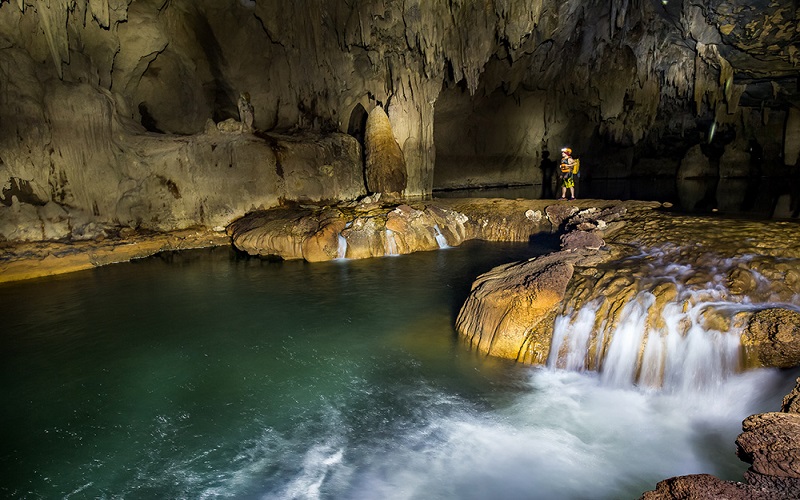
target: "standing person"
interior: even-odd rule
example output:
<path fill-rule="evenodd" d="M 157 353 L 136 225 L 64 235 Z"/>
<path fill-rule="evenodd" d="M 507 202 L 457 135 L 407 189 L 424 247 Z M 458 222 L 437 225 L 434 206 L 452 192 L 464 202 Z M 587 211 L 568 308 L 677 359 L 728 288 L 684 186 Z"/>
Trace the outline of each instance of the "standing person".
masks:
<path fill-rule="evenodd" d="M 570 200 L 575 200 L 575 187 L 573 170 L 575 165 L 575 161 L 572 157 L 572 152 L 571 148 L 566 147 L 561 149 L 562 157 L 560 167 L 561 172 L 560 177 L 562 190 L 561 201 L 566 199 L 567 190 L 570 190 Z"/>

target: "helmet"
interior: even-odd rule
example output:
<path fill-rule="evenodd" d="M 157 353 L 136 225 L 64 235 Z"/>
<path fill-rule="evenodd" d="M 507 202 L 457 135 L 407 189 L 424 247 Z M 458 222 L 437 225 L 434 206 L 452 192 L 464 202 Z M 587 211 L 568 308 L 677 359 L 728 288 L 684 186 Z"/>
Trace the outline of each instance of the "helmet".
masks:
<path fill-rule="evenodd" d="M 567 153 L 569 155 L 571 155 L 572 151 L 572 149 L 568 147 L 565 147 L 561 149 L 561 151 Z"/>

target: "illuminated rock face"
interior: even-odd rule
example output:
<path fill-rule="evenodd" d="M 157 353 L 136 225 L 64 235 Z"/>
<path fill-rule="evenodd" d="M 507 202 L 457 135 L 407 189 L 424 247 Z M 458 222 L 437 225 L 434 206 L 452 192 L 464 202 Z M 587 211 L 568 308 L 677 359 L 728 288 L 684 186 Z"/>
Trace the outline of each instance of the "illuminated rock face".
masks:
<path fill-rule="evenodd" d="M 401 197 L 405 189 L 407 180 L 405 161 L 401 150 L 394 137 L 389 119 L 382 108 L 376 107 L 369 114 L 366 125 L 365 134 L 365 173 L 367 188 L 371 193 L 379 193 L 397 198 Z"/>
<path fill-rule="evenodd" d="M 709 2 L 701 6 L 683 2 L 633 2 L 618 0 L 590 5 L 578 1 L 530 0 L 449 3 L 445 2 L 329 1 L 218 2 L 213 0 L 51 0 L 47 2 L 0 2 L 0 184 L 9 193 L 22 182 L 43 198 L 96 223 L 124 224 L 157 220 L 153 227 L 217 224 L 240 210 L 235 202 L 210 203 L 199 210 L 200 199 L 213 195 L 202 182 L 183 187 L 171 174 L 190 164 L 197 171 L 222 163 L 214 141 L 195 136 L 212 133 L 240 134 L 238 97 L 248 93 L 253 107 L 252 126 L 258 132 L 303 134 L 313 142 L 331 132 L 349 133 L 363 141 L 364 118 L 376 107 L 384 108 L 406 167 L 404 196 L 425 196 L 434 189 L 539 182 L 542 154 L 570 143 L 589 174 L 601 177 L 648 173 L 674 175 L 689 148 L 703 142 L 721 177 L 757 172 L 760 166 L 744 165 L 751 143 L 757 144 L 763 173 L 784 174 L 798 154 L 797 10 L 778 2 Z M 311 190 L 347 200 L 355 195 L 330 169 L 342 166 L 315 153 L 304 171 L 320 170 Z M 273 149 L 269 140 L 259 146 L 242 136 L 248 152 L 231 155 L 229 179 L 239 176 L 243 185 L 259 177 L 260 149 Z M 247 206 L 274 206 L 279 198 L 301 199 L 303 194 L 254 183 L 256 195 L 240 203 Z M 364 178 L 362 160 L 357 153 L 354 166 Z M 170 197 L 181 201 L 173 208 L 162 206 Z M 341 163 L 351 162 L 347 145 Z M 12 205 L 3 193 L 3 207 Z"/>
<path fill-rule="evenodd" d="M 527 262 L 503 265 L 478 278 L 457 319 L 457 331 L 479 352 L 523 362 L 602 372 L 602 377 L 621 377 L 621 383 L 655 387 L 696 383 L 721 374 L 765 366 L 786 368 L 800 365 L 800 316 L 795 310 L 800 291 L 800 249 L 784 242 L 797 240 L 795 223 L 733 221 L 662 215 L 657 212 L 588 209 L 572 214 L 563 224 L 562 251 Z M 685 367 L 692 365 L 691 349 L 705 348 L 699 368 L 686 378 Z M 619 351 L 621 345 L 633 346 L 629 352 Z M 628 370 L 617 370 L 624 358 Z M 560 336 L 567 339 L 557 345 L 553 339 Z M 718 365 L 712 374 L 703 368 Z M 675 367 L 670 359 L 682 360 Z"/>

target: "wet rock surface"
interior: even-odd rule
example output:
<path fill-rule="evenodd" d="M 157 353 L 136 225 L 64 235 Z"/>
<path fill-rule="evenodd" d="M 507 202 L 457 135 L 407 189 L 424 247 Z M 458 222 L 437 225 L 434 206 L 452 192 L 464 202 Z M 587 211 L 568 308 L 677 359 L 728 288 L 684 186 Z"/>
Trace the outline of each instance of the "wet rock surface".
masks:
<path fill-rule="evenodd" d="M 742 344 L 745 351 L 745 355 L 752 366 L 767 366 L 785 368 L 800 365 L 800 312 L 783 309 L 763 309 L 752 315 L 742 336 Z"/>
<path fill-rule="evenodd" d="M 74 271 L 150 255 L 159 251 L 231 244 L 252 255 L 306 260 L 312 262 L 344 258 L 355 259 L 439 249 L 443 245 L 456 246 L 469 239 L 482 239 L 492 241 L 527 241 L 533 235 L 557 230 L 542 214 L 553 202 L 545 200 L 449 199 L 429 202 L 387 203 L 378 194 L 364 197 L 359 201 L 341 203 L 335 205 L 290 203 L 286 206 L 253 212 L 229 225 L 226 232 L 203 227 L 170 232 L 159 232 L 93 222 L 91 218 L 72 228 L 72 234 L 57 233 L 58 238 L 48 241 L 0 242 L 0 280 L 11 281 Z M 581 207 L 614 207 L 622 202 L 598 200 L 579 200 L 569 210 L 576 211 Z M 623 202 L 627 206 L 651 209 L 661 204 L 648 202 Z M 29 222 L 35 229 L 42 224 Z"/>
<path fill-rule="evenodd" d="M 358 202 L 340 204 L 334 207 L 304 205 L 297 209 L 284 208 L 255 212 L 236 221 L 227 228 L 236 248 L 253 255 L 272 255 L 286 259 L 329 260 L 337 257 L 337 253 L 330 250 L 311 259 L 302 252 L 306 240 L 324 238 L 326 249 L 341 245 L 347 247 L 343 256 L 354 259 L 439 249 L 442 245 L 457 246 L 466 240 L 477 239 L 492 241 L 528 241 L 534 234 L 556 232 L 563 221 L 542 214 L 555 212 L 572 213 L 592 213 L 613 219 L 618 208 L 627 206 L 647 210 L 660 206 L 658 203 L 593 200 L 580 200 L 556 209 L 557 204 L 547 200 L 449 199 L 393 204 L 369 196 Z M 602 245 L 601 231 L 594 226 L 597 232 L 585 237 L 575 236 L 570 239 L 569 248 L 596 248 Z M 332 210 L 340 222 L 344 221 L 344 228 L 337 234 L 330 230 L 321 235 Z M 597 218 L 606 230 L 612 228 Z"/>
<path fill-rule="evenodd" d="M 742 483 L 722 480 L 709 474 L 698 474 L 692 475 L 675 477 L 659 482 L 655 490 L 647 492 L 641 496 L 641 500 L 681 500 L 704 499 L 753 500 L 766 500 L 789 497 L 780 497 L 772 496 L 770 492 Z"/>
<path fill-rule="evenodd" d="M 116 229 L 104 237 L 90 240 L 70 240 L 20 243 L 14 244 L 0 244 L 0 282 L 16 281 L 79 271 L 150 256 L 160 252 L 230 245 L 230 238 L 223 232 L 210 231 L 204 228 L 190 229 L 165 233 L 135 231 L 128 228 Z"/>
<path fill-rule="evenodd" d="M 553 219 L 567 231 L 562 236 L 562 255 L 576 268 L 557 313 L 566 314 L 590 303 L 596 307 L 597 320 L 590 339 L 595 349 L 605 353 L 628 303 L 635 299 L 651 301 L 643 327 L 654 335 L 665 335 L 664 312 L 667 307 L 693 311 L 694 322 L 677 325 L 683 335 L 694 325 L 723 334 L 741 335 L 747 354 L 742 367 L 774 366 L 781 367 L 797 366 L 800 362 L 797 350 L 800 334 L 797 329 L 798 312 L 784 307 L 743 307 L 751 303 L 791 303 L 800 297 L 800 252 L 797 245 L 787 245 L 785 241 L 797 241 L 797 225 L 793 223 L 770 223 L 671 215 L 656 211 L 626 211 L 624 206 L 615 208 L 575 210 L 567 220 Z M 660 386 L 661 373 L 647 374 L 638 370 L 641 384 Z M 704 304 L 709 301 L 738 303 L 744 305 L 734 313 L 728 308 Z M 549 343 L 538 343 L 544 350 L 529 357 L 535 360 L 547 360 Z M 517 337 L 517 349 L 507 349 L 503 352 L 521 352 L 527 336 L 522 334 Z M 474 338 L 475 331 L 459 330 L 465 338 Z M 579 260 L 567 250 L 579 250 L 585 254 Z M 526 332 L 526 325 L 518 325 L 515 331 Z M 472 325 L 474 321 L 463 321 L 463 325 Z"/>

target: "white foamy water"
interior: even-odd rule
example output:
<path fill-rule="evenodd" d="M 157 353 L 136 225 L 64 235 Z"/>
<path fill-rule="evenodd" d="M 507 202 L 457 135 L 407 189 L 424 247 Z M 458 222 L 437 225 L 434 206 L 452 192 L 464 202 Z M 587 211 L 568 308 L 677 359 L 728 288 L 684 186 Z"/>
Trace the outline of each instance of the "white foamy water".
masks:
<path fill-rule="evenodd" d="M 434 229 L 435 237 L 440 249 L 449 248 L 446 238 L 442 233 L 440 229 L 436 223 L 433 227 Z"/>
<path fill-rule="evenodd" d="M 337 259 L 342 259 L 346 258 L 347 245 L 347 241 L 345 237 L 340 234 L 338 236 Z"/>
<path fill-rule="evenodd" d="M 386 255 L 393 256 L 399 255 L 398 249 L 393 230 L 387 229 L 385 230 L 386 250 Z"/>
<path fill-rule="evenodd" d="M 276 491 L 265 492 L 263 498 L 316 499 L 320 498 L 383 499 L 412 499 L 445 498 L 472 499 L 635 498 L 662 479 L 677 475 L 703 472 L 736 478 L 747 468 L 735 458 L 733 440 L 740 430 L 741 420 L 764 404 L 763 398 L 775 398 L 785 377 L 776 371 L 764 370 L 730 377 L 713 396 L 644 391 L 607 385 L 597 374 L 534 369 L 517 397 L 487 411 L 454 397 L 431 390 L 420 391 L 419 426 L 403 422 L 386 435 L 348 440 L 338 412 L 331 409 L 328 436 L 308 440 L 297 471 Z M 728 465 L 720 465 L 720 454 L 730 457 Z"/>
<path fill-rule="evenodd" d="M 600 297 L 583 306 L 580 311 L 570 311 L 556 319 L 548 367 L 580 371 L 597 370 L 603 383 L 610 386 L 627 387 L 633 385 L 648 388 L 682 392 L 710 392 L 740 370 L 741 349 L 740 340 L 746 322 L 734 319 L 738 313 L 776 306 L 797 309 L 797 303 L 755 303 L 749 297 L 732 294 L 726 285 L 728 271 L 747 259 L 721 259 L 712 267 L 699 268 L 673 261 L 677 256 L 671 250 L 649 250 L 627 265 L 636 265 L 640 261 L 645 272 L 639 283 L 640 291 L 623 306 L 614 320 L 606 305 L 607 297 Z M 674 285 L 677 292 L 671 301 L 661 305 L 653 291 L 664 283 Z M 696 276 L 705 276 L 707 281 L 698 280 Z"/>

